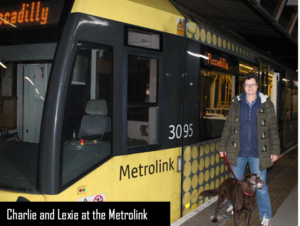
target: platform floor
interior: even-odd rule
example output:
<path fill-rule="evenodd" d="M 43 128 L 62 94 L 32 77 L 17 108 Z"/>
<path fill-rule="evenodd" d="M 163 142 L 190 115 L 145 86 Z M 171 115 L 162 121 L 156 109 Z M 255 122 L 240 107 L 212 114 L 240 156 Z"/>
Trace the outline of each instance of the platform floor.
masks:
<path fill-rule="evenodd" d="M 298 147 L 296 147 L 284 155 L 276 162 L 272 168 L 268 169 L 267 178 L 267 183 L 269 187 L 269 192 L 271 201 L 273 217 L 271 222 L 273 226 L 283 226 L 281 225 L 292 226 L 298 226 Z M 217 197 L 213 198 L 196 209 L 172 224 L 171 226 L 197 226 L 195 225 L 204 226 L 233 226 L 233 219 L 220 217 L 217 223 L 212 223 L 210 219 L 214 212 L 216 204 L 215 201 Z M 257 207 L 251 216 L 250 225 L 253 226 L 260 226 Z M 244 226 L 244 217 L 242 213 L 240 217 L 239 225 Z M 220 213 L 226 210 L 227 206 L 226 202 L 222 209 L 221 207 Z"/>

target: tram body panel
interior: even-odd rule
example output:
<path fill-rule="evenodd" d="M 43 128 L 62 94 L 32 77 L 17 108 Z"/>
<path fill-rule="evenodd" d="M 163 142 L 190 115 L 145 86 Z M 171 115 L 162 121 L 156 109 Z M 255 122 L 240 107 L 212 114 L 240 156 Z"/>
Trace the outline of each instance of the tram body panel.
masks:
<path fill-rule="evenodd" d="M 52 75 L 49 81 L 48 92 L 47 106 L 45 108 L 43 117 L 44 122 L 41 128 L 41 139 L 40 152 L 35 155 L 40 157 L 40 163 L 35 165 L 35 171 L 31 175 L 39 175 L 39 178 L 33 178 L 39 185 L 35 184 L 33 188 L 28 188 L 23 184 L 19 184 L 9 185 L 15 190 L 24 190 L 27 192 L 37 193 L 41 192 L 47 196 L 47 200 L 62 200 L 59 194 L 66 194 L 69 186 L 81 177 L 91 174 L 91 170 L 94 170 L 106 161 L 113 156 L 121 156 L 138 152 L 149 153 L 154 153 L 163 148 L 181 147 L 181 143 L 180 139 L 176 139 L 167 144 L 163 144 L 162 135 L 170 136 L 169 130 L 163 133 L 160 132 L 159 144 L 149 152 L 144 152 L 150 150 L 141 148 L 139 151 L 126 151 L 127 147 L 122 144 L 124 130 L 120 127 L 123 123 L 122 118 L 120 114 L 123 110 L 123 76 L 126 71 L 123 67 L 124 59 L 124 34 L 120 35 L 120 31 L 124 31 L 124 23 L 94 17 L 86 14 L 78 13 L 72 13 L 69 18 L 61 41 L 56 52 L 52 71 Z M 65 137 L 62 139 L 62 132 L 64 117 L 64 110 L 66 102 L 66 97 L 74 62 L 77 49 L 81 42 L 90 43 L 94 45 L 108 45 L 114 55 L 113 62 L 114 68 L 114 72 L 112 77 L 114 89 L 112 90 L 115 101 L 112 103 L 114 111 L 111 117 L 115 122 L 111 125 L 114 127 L 113 138 L 113 144 L 109 156 L 92 166 L 86 171 L 82 171 L 66 185 L 60 174 L 62 172 L 61 167 L 65 164 L 64 160 L 60 159 L 62 148 L 67 147 L 69 155 L 85 155 L 80 153 L 79 146 L 73 144 L 69 145 L 65 143 Z M 166 34 L 164 41 L 171 41 L 165 46 L 173 51 L 166 56 L 170 59 L 176 58 L 176 62 L 167 63 L 159 65 L 160 82 L 163 83 L 162 75 L 164 70 L 171 71 L 170 79 L 174 80 L 173 76 L 176 76 L 176 86 L 181 83 L 181 53 L 183 45 L 183 37 Z M 161 10 L 153 8 L 157 13 L 156 16 L 161 18 L 156 25 L 161 26 L 160 30 L 167 31 L 172 19 L 175 28 L 177 28 L 178 11 L 172 6 L 173 9 L 167 13 Z M 171 92 L 174 82 L 168 84 L 169 90 L 165 96 L 165 100 L 171 100 L 165 107 L 171 106 L 176 112 L 177 106 L 182 105 L 179 103 L 174 106 L 170 104 L 178 101 L 175 95 Z M 177 111 L 173 120 L 169 124 L 176 125 L 180 124 L 180 111 Z M 75 170 L 76 163 L 82 164 L 84 160 L 78 161 L 78 156 L 77 159 L 70 163 Z M 177 44 L 180 43 L 181 47 L 179 50 L 172 48 L 173 43 Z M 163 53 L 155 53 L 154 56 L 163 58 Z M 155 1 L 160 3 L 170 5 L 169 1 Z M 162 110 L 159 112 L 160 122 L 163 121 Z M 157 130 L 161 131 L 163 126 L 157 123 Z M 152 14 L 148 17 L 148 21 L 154 18 Z M 164 19 L 160 17 L 165 14 L 169 14 Z M 92 56 L 97 49 L 91 49 Z M 58 194 L 57 198 L 49 194 Z M 163 93 L 162 86 L 158 92 Z M 23 171 L 18 171 L 25 175 L 27 174 Z M 162 199 L 152 198 L 157 201 Z M 146 6 L 138 4 L 142 8 Z M 64 197 L 63 200 L 71 200 Z M 97 154 L 99 151 L 92 150 Z M 164 151 L 160 151 L 157 153 L 164 153 Z M 63 153 L 62 156 L 69 156 Z M 104 24 L 99 23 L 104 20 Z M 163 105 L 158 106 L 163 109 Z M 161 99 L 161 95 L 157 98 Z M 17 199 L 12 198 L 12 201 Z M 180 181 L 178 185 L 180 188 Z"/>
<path fill-rule="evenodd" d="M 170 218 L 172 222 L 180 218 L 181 182 L 181 171 L 178 173 L 178 157 L 182 156 L 182 148 L 174 148 L 172 149 L 164 150 L 121 156 L 117 156 L 112 158 L 90 173 L 57 195 L 45 195 L 22 193 L 1 190 L 0 201 L 16 201 L 19 197 L 23 197 L 30 201 L 71 201 L 75 202 L 80 201 L 98 202 L 111 201 L 129 201 L 170 202 L 171 213 Z"/>
<path fill-rule="evenodd" d="M 44 195 L 38 194 L 33 194 L 17 192 L 14 192 L 6 190 L 0 190 L 0 202 L 15 202 L 20 198 L 24 198 L 27 200 L 25 201 L 36 202 L 44 202 L 46 201 L 46 197 Z M 24 201 L 24 200 L 25 199 L 21 200 Z"/>
<path fill-rule="evenodd" d="M 101 1 L 85 0 L 76 0 L 73 7 L 72 12 L 73 13 L 79 12 L 120 22 L 134 25 L 144 27 L 151 29 L 165 32 L 173 34 L 177 34 L 177 28 L 178 18 L 183 19 L 184 18 L 169 0 L 154 0 L 150 1 L 146 0 L 135 1 L 123 0 L 116 0 L 112 1 L 108 0 Z"/>

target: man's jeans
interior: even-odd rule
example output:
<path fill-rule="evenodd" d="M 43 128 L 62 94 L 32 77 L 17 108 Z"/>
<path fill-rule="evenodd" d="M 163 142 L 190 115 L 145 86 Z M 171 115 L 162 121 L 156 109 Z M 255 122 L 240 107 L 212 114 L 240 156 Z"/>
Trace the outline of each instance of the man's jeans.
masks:
<path fill-rule="evenodd" d="M 249 163 L 251 173 L 252 173 L 256 174 L 260 176 L 260 179 L 264 181 L 264 187 L 260 189 L 257 189 L 256 194 L 259 213 L 259 214 L 261 221 L 265 213 L 269 219 L 272 217 L 270 198 L 269 196 L 267 183 L 266 182 L 266 178 L 267 170 L 265 169 L 262 171 L 259 170 L 259 158 L 252 158 L 238 157 L 237 161 L 237 165 L 236 167 L 231 165 L 231 167 L 235 175 L 238 180 L 242 180 L 244 175 L 245 169 L 247 162 Z"/>

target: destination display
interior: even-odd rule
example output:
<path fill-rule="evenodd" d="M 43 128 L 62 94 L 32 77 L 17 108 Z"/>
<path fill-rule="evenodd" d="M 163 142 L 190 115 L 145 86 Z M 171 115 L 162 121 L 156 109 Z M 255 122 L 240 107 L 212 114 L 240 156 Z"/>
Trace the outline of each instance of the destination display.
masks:
<path fill-rule="evenodd" d="M 224 57 L 218 57 L 214 56 L 214 58 L 211 53 L 205 53 L 205 57 L 206 56 L 210 59 L 204 60 L 204 61 L 206 65 L 210 65 L 215 66 L 226 69 L 227 71 L 228 69 L 228 63 L 226 58 Z"/>
<path fill-rule="evenodd" d="M 239 68 L 238 67 L 238 57 L 228 53 L 205 45 L 201 45 L 200 53 L 207 57 L 207 59 L 205 59 L 201 58 L 201 68 L 203 69 L 215 71 L 220 72 L 225 72 L 230 74 L 234 74 L 238 73 Z"/>
<path fill-rule="evenodd" d="M 14 28 L 15 29 L 20 27 L 35 26 L 43 26 L 51 24 L 56 24 L 59 22 L 64 3 L 64 1 L 55 0 L 57 1 L 35 1 L 8 6 L 0 6 L 0 29 Z"/>

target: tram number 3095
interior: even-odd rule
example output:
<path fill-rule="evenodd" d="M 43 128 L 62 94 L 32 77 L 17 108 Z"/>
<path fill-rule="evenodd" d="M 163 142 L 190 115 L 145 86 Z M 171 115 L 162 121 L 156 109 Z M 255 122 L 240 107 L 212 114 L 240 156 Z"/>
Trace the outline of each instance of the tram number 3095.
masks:
<path fill-rule="evenodd" d="M 183 138 L 192 137 L 193 135 L 193 127 L 192 129 L 193 124 L 187 124 L 183 125 L 183 128 L 180 124 L 176 126 L 172 125 L 169 126 L 171 136 L 167 137 L 171 140 L 176 138 L 179 139 L 183 136 L 185 137 Z"/>

